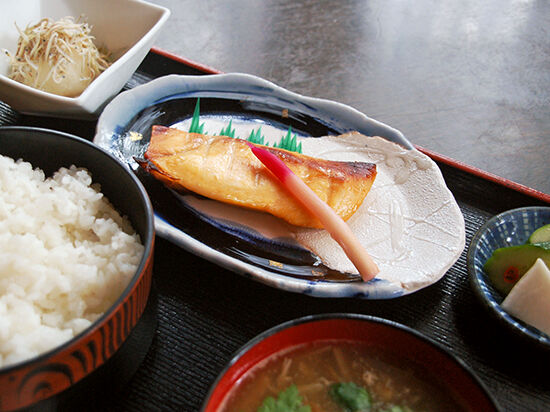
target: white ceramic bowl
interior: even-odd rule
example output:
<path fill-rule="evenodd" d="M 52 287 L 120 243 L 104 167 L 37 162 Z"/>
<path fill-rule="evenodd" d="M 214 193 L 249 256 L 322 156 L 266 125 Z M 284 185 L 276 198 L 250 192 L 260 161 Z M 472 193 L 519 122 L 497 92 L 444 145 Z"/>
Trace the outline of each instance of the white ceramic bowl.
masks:
<path fill-rule="evenodd" d="M 119 92 L 149 51 L 156 36 L 171 13 L 168 9 L 139 0 L 28 0 L 24 1 L 3 1 L 0 16 L 0 50 L 7 50 L 15 54 L 19 35 L 15 23 L 23 30 L 27 25 L 36 23 L 41 19 L 47 17 L 56 20 L 66 16 L 78 17 L 83 14 L 91 26 L 96 45 L 106 47 L 116 59 L 112 65 L 102 73 L 77 97 L 66 97 L 44 92 L 9 79 L 9 59 L 2 52 L 0 56 L 0 99 L 19 112 L 46 116 L 87 118 L 97 116 L 106 103 Z"/>

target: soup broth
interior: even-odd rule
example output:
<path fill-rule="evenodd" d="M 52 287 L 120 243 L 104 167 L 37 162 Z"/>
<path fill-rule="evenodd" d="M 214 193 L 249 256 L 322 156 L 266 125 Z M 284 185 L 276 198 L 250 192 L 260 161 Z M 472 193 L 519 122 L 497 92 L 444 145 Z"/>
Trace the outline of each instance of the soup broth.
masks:
<path fill-rule="evenodd" d="M 383 352 L 378 348 L 373 348 L 360 343 L 333 341 L 298 346 L 285 353 L 275 355 L 256 367 L 233 388 L 220 410 L 224 412 L 241 412 L 257 411 L 267 397 L 272 397 L 276 400 L 280 393 L 293 386 L 297 389 L 303 405 L 309 405 L 311 412 L 342 412 L 350 409 L 343 407 L 339 398 L 332 393 L 335 384 L 351 385 L 367 391 L 370 398 L 370 411 L 460 411 L 464 410 L 447 390 L 440 386 L 418 365 L 402 360 Z M 390 409 L 398 406 L 402 409 Z"/>

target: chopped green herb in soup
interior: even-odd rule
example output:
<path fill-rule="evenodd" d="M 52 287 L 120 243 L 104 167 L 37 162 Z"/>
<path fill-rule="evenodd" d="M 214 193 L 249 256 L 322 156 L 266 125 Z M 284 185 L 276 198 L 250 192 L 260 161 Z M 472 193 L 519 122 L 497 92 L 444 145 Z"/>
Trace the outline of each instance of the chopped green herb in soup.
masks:
<path fill-rule="evenodd" d="M 407 362 L 383 353 L 377 348 L 373 348 L 359 343 L 343 342 L 324 342 L 294 348 L 288 352 L 274 356 L 252 370 L 230 393 L 221 410 L 225 412 L 402 412 L 457 411 L 464 411 L 450 393 L 428 376 L 421 366 L 411 362 Z"/>

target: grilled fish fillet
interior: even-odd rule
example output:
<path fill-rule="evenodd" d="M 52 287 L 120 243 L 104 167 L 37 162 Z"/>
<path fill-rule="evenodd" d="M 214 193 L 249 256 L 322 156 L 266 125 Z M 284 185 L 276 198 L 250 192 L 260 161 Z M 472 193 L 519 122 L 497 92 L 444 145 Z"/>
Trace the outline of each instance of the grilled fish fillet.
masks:
<path fill-rule="evenodd" d="M 150 144 L 145 154 L 146 161 L 139 161 L 140 165 L 156 178 L 177 191 L 188 190 L 212 199 L 269 213 L 283 219 L 293 225 L 315 228 L 322 228 L 321 223 L 302 206 L 255 156 L 243 140 L 228 137 L 203 135 L 161 126 L 153 126 Z M 361 204 L 371 187 L 376 175 L 376 165 L 371 163 L 330 161 L 311 157 L 282 149 L 260 146 L 276 155 L 322 199 L 346 221 Z"/>

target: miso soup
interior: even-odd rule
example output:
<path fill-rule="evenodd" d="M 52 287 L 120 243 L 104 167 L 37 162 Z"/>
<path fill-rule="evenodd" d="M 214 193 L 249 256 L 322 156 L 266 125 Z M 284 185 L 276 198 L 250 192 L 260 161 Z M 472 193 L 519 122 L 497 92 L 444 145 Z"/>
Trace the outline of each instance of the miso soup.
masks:
<path fill-rule="evenodd" d="M 334 341 L 326 341 L 294 347 L 286 352 L 273 356 L 251 370 L 231 391 L 221 407 L 220 412 L 256 412 L 265 402 L 277 402 L 280 396 L 294 399 L 299 396 L 302 405 L 309 407 L 311 412 L 338 412 L 360 410 L 397 412 L 424 411 L 465 411 L 449 391 L 439 384 L 419 365 L 413 362 L 406 362 L 377 348 L 356 342 Z M 364 408 L 369 405 L 370 409 L 353 409 L 357 405 Z"/>

